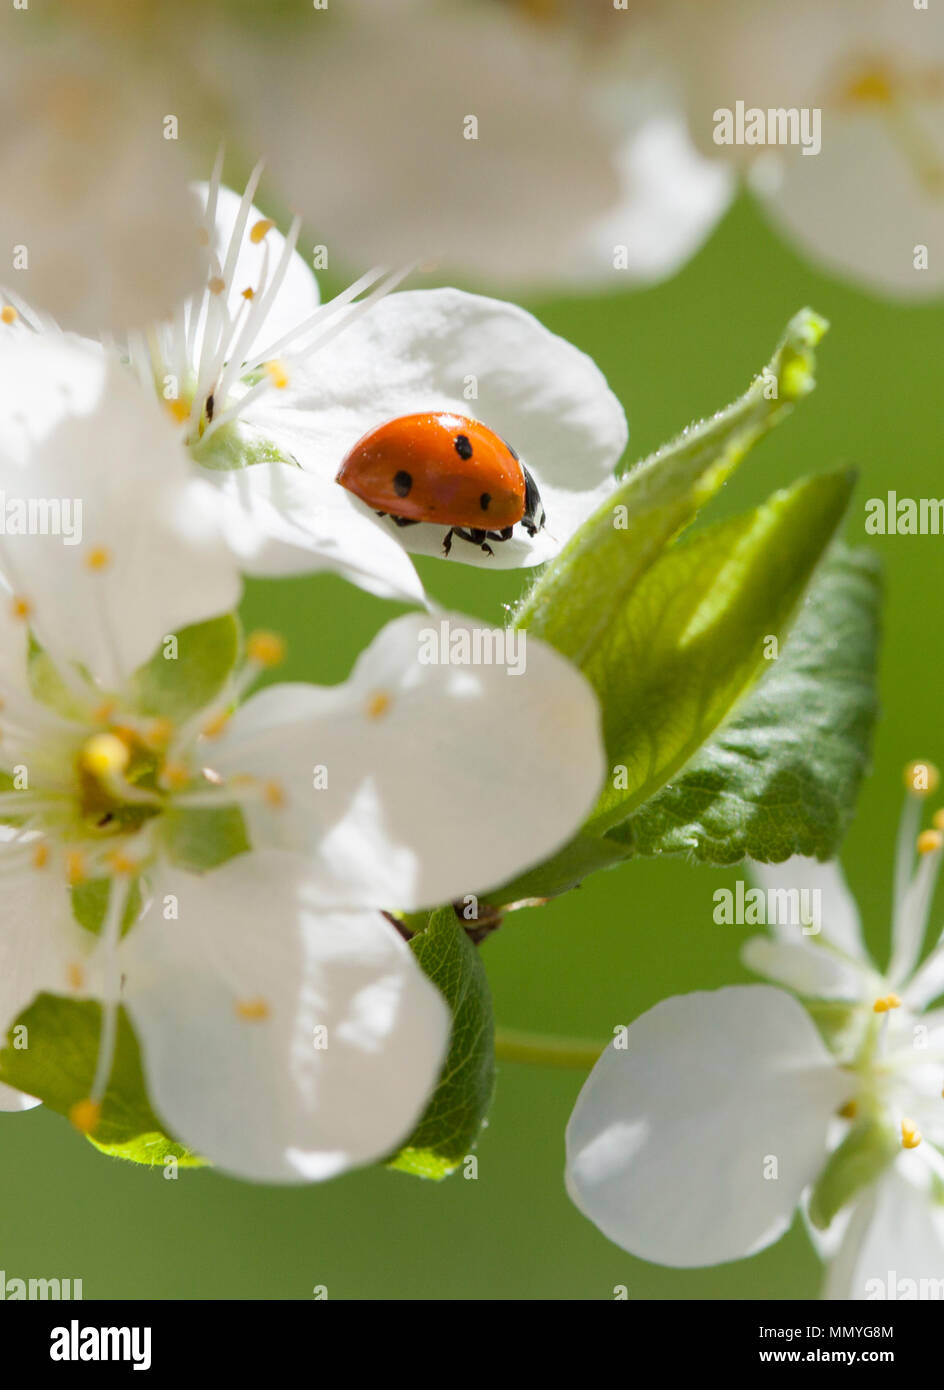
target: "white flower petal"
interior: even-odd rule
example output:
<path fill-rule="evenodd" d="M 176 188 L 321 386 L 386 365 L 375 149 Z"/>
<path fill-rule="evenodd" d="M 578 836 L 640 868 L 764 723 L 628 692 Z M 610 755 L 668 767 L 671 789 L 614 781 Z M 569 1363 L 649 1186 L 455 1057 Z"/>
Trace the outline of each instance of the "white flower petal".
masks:
<path fill-rule="evenodd" d="M 608 1046 L 581 1092 L 567 1130 L 568 1188 L 577 1205 L 609 1238 L 643 1259 L 680 1267 L 712 1264 L 747 1256 L 776 1240 L 787 1228 L 804 1187 L 816 1176 L 826 1157 L 826 1131 L 833 1112 L 851 1094 L 852 1084 L 833 1064 L 810 1018 L 787 993 L 765 986 L 745 986 L 672 998 L 659 1004 L 629 1026 L 626 1050 Z M 773 1159 L 777 1164 L 776 1180 L 764 1172 Z"/>
<path fill-rule="evenodd" d="M 28 1110 L 38 1106 L 43 1102 L 0 1082 L 0 1112 L 15 1112 Z"/>
<path fill-rule="evenodd" d="M 292 255 L 278 290 L 268 307 L 260 330 L 243 346 L 242 359 L 248 361 L 303 323 L 320 303 L 319 287 L 313 271 L 296 250 Z M 226 283 L 224 294 L 227 311 L 231 318 L 248 311 L 243 292 L 250 289 L 257 298 L 265 284 L 269 285 L 286 246 L 286 237 L 273 225 L 255 243 L 250 236 L 254 228 L 270 219 L 253 204 L 248 213 L 233 270 Z M 239 194 L 222 184 L 217 190 L 214 249 L 223 269 L 243 201 Z M 206 320 L 205 311 L 200 317 L 194 339 L 197 360 L 203 344 Z M 196 184 L 201 204 L 206 207 L 209 184 Z M 187 318 L 194 311 L 192 304 L 187 306 Z"/>
<path fill-rule="evenodd" d="M 248 774 L 279 787 L 285 803 L 273 810 L 260 798 L 247 804 L 253 844 L 277 844 L 307 852 L 327 894 L 338 904 L 417 909 L 489 889 L 552 853 L 576 831 L 593 806 L 605 770 L 596 697 L 580 673 L 549 647 L 533 640 L 525 645 L 526 671 L 516 675 L 501 664 L 423 664 L 424 633 L 439 634 L 440 622 L 410 614 L 386 626 L 361 657 L 347 683 L 327 690 L 307 685 L 273 686 L 252 697 L 231 719 L 227 732 L 206 756 L 224 775 Z M 471 621 L 456 616 L 446 619 L 451 640 L 476 641 Z M 328 786 L 315 785 L 316 768 L 326 768 Z"/>
<path fill-rule="evenodd" d="M 874 1187 L 860 1200 L 846 1229 L 843 1241 L 832 1263 L 828 1267 L 822 1298 L 830 1300 L 906 1300 L 944 1297 L 944 1209 L 932 1198 L 930 1190 L 931 1173 L 916 1151 L 903 1154 Z"/>
<path fill-rule="evenodd" d="M 156 883 L 154 905 L 125 940 L 126 1002 L 141 1043 L 150 1097 L 174 1135 L 230 1172 L 262 1182 L 297 1182 L 324 1178 L 383 1157 L 411 1132 L 436 1081 L 451 1031 L 448 1009 L 395 929 L 378 913 L 330 913 L 323 910 L 314 876 L 301 856 L 272 852 L 243 855 L 205 876 L 168 872 Z M 163 906 L 173 894 L 178 918 L 164 921 Z"/>
<path fill-rule="evenodd" d="M 695 253 L 727 208 L 736 190 L 734 171 L 718 161 L 704 159 L 691 143 L 681 114 L 657 113 L 642 121 L 624 140 L 618 159 L 623 191 L 619 205 L 594 225 L 586 257 L 574 262 L 572 279 L 607 278 L 616 288 L 622 283 L 655 282 L 671 275 Z M 625 247 L 623 257 L 614 268 L 614 255 Z"/>
<path fill-rule="evenodd" d="M 587 99 L 587 82 L 568 39 L 549 26 L 530 25 L 496 7 L 479 6 L 464 13 L 428 13 L 411 20 L 373 9 L 367 24 L 338 24 L 331 33 L 298 33 L 293 50 L 259 44 L 230 61 L 246 68 L 238 105 L 248 141 L 259 143 L 271 169 L 327 244 L 358 268 L 376 261 L 399 263 L 430 255 L 489 282 L 550 282 L 568 267 L 587 227 L 616 201 L 619 189 L 609 147 Z"/>
<path fill-rule="evenodd" d="M 787 942 L 758 935 L 747 940 L 741 949 L 741 959 L 749 969 L 808 998 L 839 999 L 858 1001 L 862 998 L 866 972 L 851 966 L 834 955 L 825 947 L 808 942 Z"/>
<path fill-rule="evenodd" d="M 0 414 L 0 484 L 6 509 L 6 535 L 0 538 L 0 566 L 14 591 L 30 602 L 36 635 L 55 657 L 81 661 L 105 686 L 114 687 L 151 654 L 165 633 L 231 609 L 239 599 L 237 568 L 218 532 L 218 499 L 209 484 L 195 477 L 186 453 L 155 401 L 119 361 L 76 339 L 41 336 L 0 345 L 0 376 L 5 384 Z M 11 534 L 10 503 L 21 499 L 70 503 L 70 522 L 61 526 L 63 534 Z M 96 551 L 103 565 L 92 567 Z"/>
<path fill-rule="evenodd" d="M 359 507 L 348 492 L 331 481 L 286 463 L 256 463 L 245 468 L 206 473 L 223 498 L 221 524 L 228 543 L 244 573 L 266 577 L 331 570 L 377 596 L 422 604 L 426 602 L 422 583 L 411 560 L 391 532 L 378 518 Z"/>
<path fill-rule="evenodd" d="M 5 1032 L 41 991 L 83 997 L 93 991 L 96 981 L 91 960 L 96 938 L 77 925 L 72 915 L 70 899 L 64 879 L 50 861 L 43 869 L 32 866 L 29 849 L 7 844 L 0 849 L 0 869 L 3 873 L 3 925 L 0 931 L 0 1036 Z M 10 861 L 16 857 L 18 868 Z"/>
<path fill-rule="evenodd" d="M 260 434 L 321 478 L 334 480 L 343 457 L 364 434 L 388 420 L 408 414 L 442 410 L 477 418 L 509 442 L 535 477 L 547 515 L 547 528 L 531 540 L 518 526 L 513 539 L 495 547 L 494 557 L 483 556 L 475 545 L 455 544 L 451 557 L 492 568 L 534 566 L 550 558 L 613 488 L 613 473 L 628 440 L 624 412 L 592 360 L 515 305 L 451 289 L 392 293 L 334 339 L 324 354 L 314 354 L 284 390 L 268 392 L 246 409 L 246 418 Z M 415 553 L 440 555 L 444 529 L 423 524 L 397 532 L 400 543 Z M 478 395 L 471 400 L 463 393 L 474 388 Z"/>
<path fill-rule="evenodd" d="M 805 900 L 813 909 L 814 921 L 817 915 L 816 904 L 820 904 L 819 914 L 822 937 L 845 954 L 866 965 L 870 965 L 864 942 L 857 905 L 847 886 L 840 864 L 836 861 L 823 862 L 802 855 L 795 855 L 778 864 L 767 864 L 756 861 L 749 861 L 749 872 L 756 883 L 768 893 L 779 891 L 789 893 L 795 890 L 802 905 L 804 889 L 809 895 Z M 773 921 L 772 928 L 781 940 L 794 942 L 803 935 L 801 928 Z"/>
<path fill-rule="evenodd" d="M 161 138 L 166 96 L 149 89 L 138 67 L 133 77 L 108 63 L 108 50 L 74 30 L 60 39 L 23 32 L 36 28 L 11 6 L 4 12 L 0 56 L 0 227 L 5 276 L 14 247 L 26 248 L 29 263 L 14 270 L 12 288 L 31 303 L 51 313 L 66 326 L 90 333 L 141 327 L 171 313 L 177 302 L 206 279 L 206 255 L 198 240 L 199 207 L 188 186 L 178 141 Z"/>

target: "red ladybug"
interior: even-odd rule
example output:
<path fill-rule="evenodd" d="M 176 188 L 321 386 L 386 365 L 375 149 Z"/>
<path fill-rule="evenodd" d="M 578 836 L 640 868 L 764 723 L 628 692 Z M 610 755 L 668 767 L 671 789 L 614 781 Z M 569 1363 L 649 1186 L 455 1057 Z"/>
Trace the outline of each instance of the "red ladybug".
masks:
<path fill-rule="evenodd" d="M 388 516 L 400 527 L 424 522 L 448 526 L 442 552 L 448 556 L 454 535 L 494 554 L 487 541 L 506 542 L 519 522 L 532 537 L 545 525 L 545 513 L 536 484 L 514 450 L 488 427 L 470 418 L 446 412 L 412 414 L 392 419 L 366 434 L 347 452 L 335 480 L 379 513 Z"/>

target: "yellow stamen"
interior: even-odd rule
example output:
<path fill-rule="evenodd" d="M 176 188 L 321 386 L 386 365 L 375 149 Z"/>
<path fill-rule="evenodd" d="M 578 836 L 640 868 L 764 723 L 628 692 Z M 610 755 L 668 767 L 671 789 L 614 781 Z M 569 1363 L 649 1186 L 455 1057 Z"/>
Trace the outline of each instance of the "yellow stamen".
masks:
<path fill-rule="evenodd" d="M 33 854 L 33 866 L 37 869 L 41 869 L 45 867 L 49 859 L 49 847 L 44 843 L 40 843 L 35 848 Z"/>
<path fill-rule="evenodd" d="M 202 728 L 203 735 L 208 738 L 215 738 L 220 736 L 225 729 L 229 721 L 230 715 L 229 711 L 222 711 L 210 717 L 204 724 Z"/>
<path fill-rule="evenodd" d="M 66 855 L 66 877 L 70 886 L 76 886 L 86 881 L 87 874 L 85 856 L 79 850 L 71 850 Z"/>
<path fill-rule="evenodd" d="M 873 1005 L 873 1011 L 876 1013 L 884 1013 L 901 1006 L 901 1000 L 894 992 L 887 995 L 876 999 Z"/>
<path fill-rule="evenodd" d="M 86 567 L 93 572 L 99 572 L 107 568 L 111 561 L 111 556 L 109 551 L 105 547 L 97 546 L 90 550 L 85 558 Z"/>
<path fill-rule="evenodd" d="M 854 1119 L 858 1113 L 858 1103 L 855 1099 L 851 1099 L 839 1109 L 838 1114 L 841 1118 Z"/>
<path fill-rule="evenodd" d="M 158 717 L 151 722 L 143 734 L 143 741 L 148 748 L 156 751 L 167 747 L 174 733 L 174 725 L 168 717 Z"/>
<path fill-rule="evenodd" d="M 236 1001 L 235 1010 L 238 1017 L 244 1021 L 253 1022 L 263 1021 L 269 1017 L 270 1010 L 267 1001 L 260 997 Z"/>
<path fill-rule="evenodd" d="M 88 739 L 81 751 L 80 758 L 83 768 L 93 775 L 100 778 L 119 774 L 125 770 L 130 760 L 130 749 L 125 741 L 112 732 L 103 732 Z"/>
<path fill-rule="evenodd" d="M 163 780 L 167 786 L 176 789 L 184 788 L 190 782 L 190 774 L 188 769 L 184 764 L 175 762 L 166 762 L 162 774 Z"/>
<path fill-rule="evenodd" d="M 284 789 L 280 783 L 274 780 L 271 780 L 264 783 L 263 788 L 263 796 L 266 803 L 271 809 L 279 809 L 285 805 L 285 794 Z"/>
<path fill-rule="evenodd" d="M 893 96 L 893 83 L 888 71 L 879 67 L 866 69 L 845 87 L 843 94 L 847 101 L 857 104 L 877 104 L 886 105 L 891 103 Z"/>
<path fill-rule="evenodd" d="M 285 365 L 276 358 L 264 364 L 264 369 L 268 375 L 274 386 L 278 389 L 285 389 L 289 383 L 289 376 Z"/>
<path fill-rule="evenodd" d="M 140 863 L 117 848 L 105 855 L 105 860 L 115 875 L 132 877 L 138 874 L 140 870 Z"/>
<path fill-rule="evenodd" d="M 76 992 L 80 991 L 83 987 L 85 982 L 85 972 L 81 964 L 77 962 L 70 962 L 67 968 L 67 979 L 69 988 Z"/>
<path fill-rule="evenodd" d="M 7 325 L 11 325 L 19 318 L 17 310 L 11 305 L 5 305 L 0 312 L 0 321 Z"/>
<path fill-rule="evenodd" d="M 182 399 L 178 398 L 165 400 L 165 408 L 174 420 L 179 424 L 186 423 L 190 417 L 191 409 L 190 405 Z"/>
<path fill-rule="evenodd" d="M 918 760 L 911 762 L 906 766 L 904 774 L 905 784 L 909 791 L 918 796 L 924 796 L 934 792 L 940 782 L 940 775 L 936 766 L 928 762 Z"/>
<path fill-rule="evenodd" d="M 921 1142 L 922 1136 L 916 1127 L 913 1121 L 904 1117 L 901 1122 L 902 1146 L 906 1149 L 915 1149 Z"/>
<path fill-rule="evenodd" d="M 69 1120 L 79 1132 L 88 1135 L 94 1132 L 100 1120 L 102 1108 L 101 1104 L 90 1099 L 84 1099 L 73 1104 L 69 1111 Z"/>
<path fill-rule="evenodd" d="M 208 287 L 211 293 L 215 295 L 221 294 L 225 289 L 225 282 L 221 277 L 215 276 L 208 281 Z"/>
<path fill-rule="evenodd" d="M 114 700 L 107 700 L 103 702 L 92 711 L 91 717 L 94 722 L 101 723 L 107 723 L 111 721 L 115 712 L 116 706 Z"/>
<path fill-rule="evenodd" d="M 12 601 L 11 608 L 13 616 L 18 619 L 26 619 L 32 614 L 32 605 L 28 599 L 21 597 L 15 596 Z"/>
<path fill-rule="evenodd" d="M 269 668 L 279 665 L 284 659 L 286 651 L 286 641 L 279 633 L 259 630 L 250 634 L 247 640 L 247 656 L 250 661 L 265 668 Z"/>
<path fill-rule="evenodd" d="M 369 698 L 366 712 L 369 719 L 378 719 L 384 716 L 391 706 L 392 698 L 387 691 L 377 691 Z"/>
<path fill-rule="evenodd" d="M 919 856 L 938 851 L 944 846 L 944 833 L 936 829 L 929 829 L 921 832 L 917 838 L 916 846 Z"/>
<path fill-rule="evenodd" d="M 252 287 L 248 287 L 242 291 L 242 297 L 249 301 L 253 300 L 255 293 Z"/>
<path fill-rule="evenodd" d="M 255 223 L 250 232 L 250 241 L 256 245 L 260 244 L 270 230 L 274 227 L 275 223 L 269 219 L 261 219 Z"/>

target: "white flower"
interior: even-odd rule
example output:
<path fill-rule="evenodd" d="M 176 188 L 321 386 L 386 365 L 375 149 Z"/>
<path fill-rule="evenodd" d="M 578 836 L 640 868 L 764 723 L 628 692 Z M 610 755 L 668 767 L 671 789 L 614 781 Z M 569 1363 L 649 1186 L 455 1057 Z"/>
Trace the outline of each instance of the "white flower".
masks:
<path fill-rule="evenodd" d="M 513 445 L 537 481 L 547 516 L 547 526 L 532 538 L 521 527 L 489 557 L 472 545 L 454 546 L 451 557 L 490 568 L 538 565 L 552 556 L 609 491 L 627 436 L 623 410 L 592 361 L 516 306 L 452 289 L 387 293 L 405 273 L 370 272 L 330 303 L 319 307 L 316 279 L 295 248 L 299 227 L 297 219 L 285 240 L 251 203 L 260 172 L 255 172 L 241 200 L 220 184 L 218 169 L 207 191 L 207 218 L 215 227 L 215 270 L 203 300 L 187 307 L 172 324 L 159 326 L 149 341 L 131 339 L 132 359 L 141 371 L 179 395 L 168 403 L 184 420 L 192 454 L 226 495 L 225 526 L 246 572 L 282 574 L 327 563 L 374 592 L 416 600 L 423 592 L 404 551 L 441 556 L 444 527 L 422 524 L 402 531 L 335 483 L 336 474 L 347 452 L 365 433 L 398 416 L 440 411 L 478 418 Z M 233 460 L 250 461 L 251 468 L 232 468 Z"/>
<path fill-rule="evenodd" d="M 283 644 L 273 633 L 249 636 L 243 665 L 208 705 L 174 721 L 149 711 L 136 670 L 173 631 L 233 607 L 240 586 L 232 555 L 214 531 L 215 495 L 127 370 L 94 347 L 40 335 L 0 348 L 0 374 L 10 388 L 0 408 L 0 479 L 7 522 L 12 498 L 82 498 L 84 531 L 74 546 L 55 533 L 0 535 L 0 576 L 13 592 L 0 600 L 0 767 L 5 773 L 0 816 L 11 823 L 0 847 L 5 906 L 0 925 L 0 1028 L 6 1031 L 40 991 L 104 1001 L 98 1066 L 89 1097 L 76 1096 L 73 1120 L 94 1131 L 112 1065 L 118 1005 L 125 1005 L 140 1038 L 149 1092 L 171 1134 L 235 1173 L 270 1182 L 318 1178 L 381 1157 L 409 1134 L 436 1080 L 449 1036 L 448 1009 L 380 908 L 414 909 L 486 890 L 550 854 L 572 835 L 594 803 L 604 768 L 596 700 L 583 678 L 549 647 L 530 643 L 526 672 L 513 678 L 501 665 L 426 665 L 419 658 L 425 616 L 408 616 L 383 629 L 344 685 L 323 690 L 299 684 L 270 687 L 231 713 L 256 675 L 280 659 Z M 187 813 L 224 814 L 236 857 L 208 870 L 182 828 Z M 97 937 L 74 919 L 69 886 L 107 883 L 107 909 Z M 145 905 L 123 940 L 122 927 L 138 883 Z M 30 656 L 30 635 L 44 648 L 39 668 Z M 327 1046 L 315 1045 L 314 1029 L 326 1029 Z"/>
<path fill-rule="evenodd" d="M 205 280 L 206 255 L 198 240 L 200 210 L 187 185 L 187 174 L 177 141 L 163 138 L 164 99 L 140 68 L 131 79 L 127 57 L 78 30 L 50 32 L 49 23 L 9 5 L 0 20 L 0 242 L 5 280 L 11 263 L 17 294 L 55 316 L 64 326 L 90 333 L 144 325 L 171 312 L 178 301 Z"/>
<path fill-rule="evenodd" d="M 811 258 L 835 274 L 882 293 L 914 298 L 942 291 L 944 279 L 944 27 L 939 13 L 885 0 L 837 0 L 829 5 L 807 0 L 785 7 L 755 4 L 750 0 L 721 0 L 709 7 L 692 0 L 665 6 L 665 40 L 680 74 L 691 137 L 706 157 L 721 158 L 754 174 L 755 191 L 776 225 Z M 821 151 L 805 156 L 797 146 L 716 145 L 714 138 L 717 110 L 734 110 L 738 100 L 747 108 L 821 110 Z M 927 269 L 916 269 L 916 247 L 928 248 Z"/>
<path fill-rule="evenodd" d="M 806 1000 L 764 984 L 675 997 L 650 1009 L 608 1047 L 582 1090 L 567 1130 L 568 1188 L 580 1208 L 609 1237 L 640 1257 L 668 1265 L 691 1266 L 744 1258 L 780 1237 L 802 1204 L 824 1257 L 829 1259 L 825 1297 L 866 1298 L 896 1270 L 899 1278 L 944 1277 L 944 1209 L 938 1203 L 944 1169 L 944 1016 L 927 1006 L 944 990 L 944 934 L 924 962 L 918 965 L 944 838 L 936 829 L 918 837 L 919 863 L 912 874 L 913 845 L 920 814 L 920 794 L 910 795 L 899 836 L 891 961 L 883 972 L 867 956 L 855 906 L 837 866 L 796 857 L 779 866 L 753 866 L 762 887 L 787 891 L 801 904 L 803 889 L 820 892 L 822 908 L 804 932 L 799 922 L 745 943 L 745 963 Z"/>

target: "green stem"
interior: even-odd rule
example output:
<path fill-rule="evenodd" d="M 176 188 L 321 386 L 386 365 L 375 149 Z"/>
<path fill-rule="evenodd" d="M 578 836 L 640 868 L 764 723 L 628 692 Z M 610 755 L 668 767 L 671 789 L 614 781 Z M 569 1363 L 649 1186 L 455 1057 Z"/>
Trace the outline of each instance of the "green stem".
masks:
<path fill-rule="evenodd" d="M 594 1041 L 528 1033 L 511 1029 L 497 1028 L 495 1038 L 495 1055 L 498 1060 L 526 1063 L 561 1068 L 591 1070 L 607 1044 Z"/>

